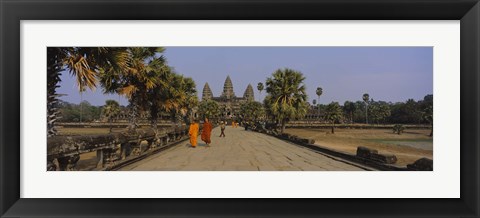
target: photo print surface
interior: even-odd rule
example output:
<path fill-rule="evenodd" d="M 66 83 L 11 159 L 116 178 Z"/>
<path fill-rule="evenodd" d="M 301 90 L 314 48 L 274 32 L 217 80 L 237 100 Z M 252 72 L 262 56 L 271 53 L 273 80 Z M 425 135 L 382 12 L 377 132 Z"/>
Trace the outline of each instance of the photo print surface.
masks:
<path fill-rule="evenodd" d="M 433 47 L 249 47 L 203 47 L 47 47 L 47 171 L 98 171 L 102 170 L 141 171 L 374 171 L 433 170 Z"/>

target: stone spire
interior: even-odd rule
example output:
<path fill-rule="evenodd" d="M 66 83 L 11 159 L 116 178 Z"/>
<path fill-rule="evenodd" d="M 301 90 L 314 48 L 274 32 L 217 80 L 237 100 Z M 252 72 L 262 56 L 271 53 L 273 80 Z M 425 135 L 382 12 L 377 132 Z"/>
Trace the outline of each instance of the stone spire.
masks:
<path fill-rule="evenodd" d="M 205 83 L 203 90 L 202 96 L 202 100 L 205 100 L 212 99 L 213 95 L 211 90 L 208 84 L 208 83 L 209 82 Z"/>
<path fill-rule="evenodd" d="M 254 99 L 254 95 L 253 86 L 252 88 L 251 84 L 249 84 L 246 89 L 244 93 L 243 97 L 249 101 L 253 101 Z"/>
<path fill-rule="evenodd" d="M 233 85 L 231 80 L 229 76 L 227 76 L 227 77 L 224 84 L 223 92 L 221 96 L 227 99 L 231 99 L 235 98 L 235 94 L 233 90 Z"/>

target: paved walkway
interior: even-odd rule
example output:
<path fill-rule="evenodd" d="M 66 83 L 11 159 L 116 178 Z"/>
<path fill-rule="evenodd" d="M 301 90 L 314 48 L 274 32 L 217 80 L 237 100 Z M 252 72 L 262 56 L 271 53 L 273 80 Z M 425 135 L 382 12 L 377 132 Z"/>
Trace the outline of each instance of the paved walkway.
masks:
<path fill-rule="evenodd" d="M 353 165 L 339 161 L 313 151 L 281 140 L 267 135 L 255 132 L 247 131 L 240 127 L 234 128 L 228 126 L 226 130 L 226 138 L 220 138 L 220 128 L 215 128 L 212 132 L 212 142 L 211 147 L 207 147 L 198 137 L 199 145 L 195 148 L 191 148 L 189 142 L 187 141 L 140 161 L 124 167 L 119 170 L 154 171 L 176 171 L 180 170 L 189 171 L 259 171 L 315 171 L 330 170 L 339 171 L 364 170 Z"/>

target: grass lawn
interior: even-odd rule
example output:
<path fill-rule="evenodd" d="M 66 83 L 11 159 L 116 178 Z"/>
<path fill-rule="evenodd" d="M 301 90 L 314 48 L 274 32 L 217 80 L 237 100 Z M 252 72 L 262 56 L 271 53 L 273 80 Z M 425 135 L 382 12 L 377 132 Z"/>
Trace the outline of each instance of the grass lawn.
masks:
<path fill-rule="evenodd" d="M 429 136 L 430 130 L 426 129 L 407 129 L 402 135 L 394 134 L 391 130 L 381 129 L 335 129 L 335 134 L 330 134 L 331 129 L 310 129 L 288 128 L 285 133 L 293 134 L 301 137 L 315 139 L 315 144 L 335 150 L 352 154 L 356 154 L 357 146 L 363 146 L 378 150 L 379 153 L 395 154 L 398 160 L 396 165 L 405 166 L 423 157 L 433 159 L 433 138 Z"/>

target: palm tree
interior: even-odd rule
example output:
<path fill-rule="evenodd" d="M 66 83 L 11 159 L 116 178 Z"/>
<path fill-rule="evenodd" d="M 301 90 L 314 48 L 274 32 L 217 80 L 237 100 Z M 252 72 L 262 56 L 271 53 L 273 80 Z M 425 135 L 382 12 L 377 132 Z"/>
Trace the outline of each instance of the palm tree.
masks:
<path fill-rule="evenodd" d="M 365 108 L 366 108 L 365 112 L 366 120 L 366 124 L 368 124 L 368 105 L 369 101 L 370 97 L 369 99 L 369 95 L 368 93 L 364 93 L 362 98 L 365 103 Z"/>
<path fill-rule="evenodd" d="M 277 119 L 281 122 L 281 133 L 284 132 L 286 124 L 289 119 L 300 118 L 306 114 L 308 106 L 306 102 L 307 100 L 306 88 L 304 82 L 305 78 L 302 73 L 291 69 L 286 68 L 284 69 L 280 69 L 274 72 L 271 77 L 267 78 L 266 85 L 266 90 L 268 94 L 266 98 L 269 102 L 265 105 L 269 105 L 270 109 L 269 109 L 275 117 Z"/>
<path fill-rule="evenodd" d="M 260 82 L 257 84 L 257 88 L 259 91 L 259 92 L 261 96 L 261 93 L 264 89 L 264 84 Z M 260 98 L 260 96 L 258 97 Z"/>
<path fill-rule="evenodd" d="M 60 81 L 61 74 L 64 70 L 68 70 L 72 76 L 76 77 L 77 85 L 81 91 L 86 87 L 90 89 L 95 89 L 99 73 L 103 71 L 119 71 L 125 68 L 128 63 L 128 54 L 124 48 L 118 47 L 114 48 L 86 47 L 48 47 L 47 50 L 47 135 L 48 137 L 56 135 L 55 123 L 59 113 L 57 104 L 58 102 L 56 90 Z"/>
<path fill-rule="evenodd" d="M 168 73 L 168 69 L 164 56 L 158 56 L 158 54 L 163 52 L 165 48 L 159 47 L 132 47 L 126 49 L 130 54 L 131 59 L 127 69 L 121 72 L 103 72 L 101 80 L 106 93 L 118 93 L 127 97 L 129 104 L 129 130 L 135 130 L 137 126 L 137 117 L 139 116 L 140 110 L 146 110 L 149 106 L 149 93 L 151 93 L 154 88 L 162 84 L 161 82 L 168 83 L 168 81 L 162 81 L 161 76 Z"/>
<path fill-rule="evenodd" d="M 83 93 L 86 91 L 85 87 L 79 87 L 80 97 L 80 123 L 82 123 L 83 109 L 83 103 L 82 105 L 83 99 Z"/>
<path fill-rule="evenodd" d="M 185 77 L 181 76 L 181 85 L 179 89 L 177 90 L 180 92 L 185 96 L 180 103 L 179 106 L 178 110 L 182 115 L 186 123 L 190 121 L 193 117 L 193 109 L 198 106 L 198 98 L 197 94 L 196 85 L 193 79 L 189 77 Z"/>
<path fill-rule="evenodd" d="M 103 113 L 106 118 L 107 118 L 110 125 L 109 133 L 110 132 L 111 134 L 112 130 L 112 123 L 114 119 L 120 112 L 120 107 L 118 102 L 114 100 L 106 100 L 105 105 L 103 108 Z"/>
<path fill-rule="evenodd" d="M 318 99 L 317 101 L 319 105 L 318 109 L 318 113 L 320 113 L 320 100 L 319 100 L 321 95 L 323 94 L 323 89 L 321 87 L 317 87 L 316 92 L 317 97 L 318 95 L 317 99 Z"/>
<path fill-rule="evenodd" d="M 333 102 L 328 105 L 327 106 L 324 113 L 325 113 L 324 116 L 325 120 L 330 121 L 332 124 L 331 133 L 334 134 L 335 122 L 339 122 L 341 120 L 342 116 L 342 110 L 338 102 Z"/>
<path fill-rule="evenodd" d="M 164 91 L 160 98 L 156 101 L 162 110 L 171 114 L 175 122 L 179 121 L 180 119 L 188 122 L 194 107 L 198 104 L 198 100 L 197 95 L 195 82 L 191 78 L 176 74 L 171 74 L 170 85 L 167 90 Z"/>

